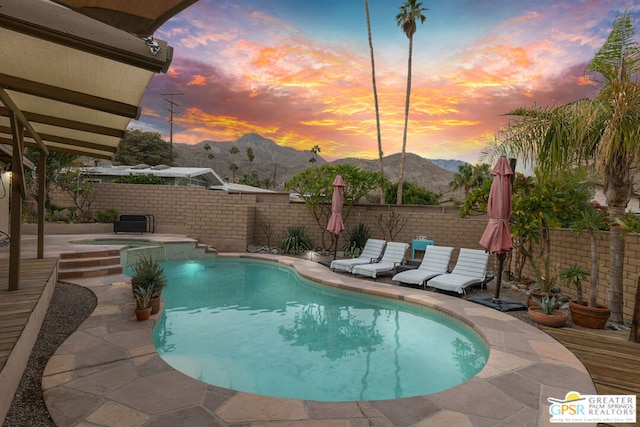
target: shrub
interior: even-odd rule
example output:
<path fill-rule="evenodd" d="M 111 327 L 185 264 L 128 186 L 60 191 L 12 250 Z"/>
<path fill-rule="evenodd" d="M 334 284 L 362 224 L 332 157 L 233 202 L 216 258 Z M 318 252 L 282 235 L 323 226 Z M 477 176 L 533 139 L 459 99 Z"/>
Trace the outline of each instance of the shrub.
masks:
<path fill-rule="evenodd" d="M 403 185 L 403 204 L 420 205 L 438 205 L 441 195 L 422 188 L 410 182 L 405 182 Z M 397 196 L 397 184 L 394 184 L 387 187 L 385 191 L 385 202 L 388 204 L 395 204 Z"/>
<path fill-rule="evenodd" d="M 312 249 L 313 244 L 309 237 L 307 236 L 305 227 L 288 227 L 286 235 L 280 239 L 280 247 L 284 253 L 297 255 Z"/>
<path fill-rule="evenodd" d="M 160 185 L 164 184 L 164 179 L 160 177 L 155 176 L 152 174 L 140 175 L 136 175 L 130 174 L 129 176 L 123 176 L 118 178 L 113 181 L 114 183 L 133 184 L 139 184 Z"/>
<path fill-rule="evenodd" d="M 108 209 L 104 211 L 97 211 L 96 213 L 97 221 L 101 223 L 112 223 L 116 221 L 118 216 L 117 211 L 113 209 Z"/>
<path fill-rule="evenodd" d="M 342 245 L 342 250 L 345 254 L 345 256 L 356 257 L 360 254 L 365 245 L 367 241 L 371 236 L 369 228 L 363 223 L 359 223 L 358 225 L 350 230 L 347 230 L 347 236 L 343 246 Z"/>
<path fill-rule="evenodd" d="M 151 291 L 153 295 L 158 295 L 167 284 L 167 280 L 165 275 L 164 270 L 161 266 L 161 262 L 151 256 L 142 255 L 133 266 L 133 270 L 131 278 L 131 284 L 134 291 L 139 288 L 147 289 Z"/>

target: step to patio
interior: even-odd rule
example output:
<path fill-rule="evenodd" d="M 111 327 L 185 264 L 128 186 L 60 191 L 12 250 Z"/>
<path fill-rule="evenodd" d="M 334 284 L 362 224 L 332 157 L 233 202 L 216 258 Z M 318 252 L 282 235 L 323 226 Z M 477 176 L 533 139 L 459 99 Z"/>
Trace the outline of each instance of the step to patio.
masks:
<path fill-rule="evenodd" d="M 76 258 L 69 258 L 60 260 L 58 265 L 59 269 L 68 270 L 84 268 L 108 266 L 120 265 L 120 254 L 115 256 L 88 257 Z"/>
<path fill-rule="evenodd" d="M 71 259 L 86 258 L 105 257 L 120 256 L 120 251 L 116 249 L 110 249 L 104 250 L 98 250 L 82 252 L 68 252 L 60 253 L 59 256 L 60 259 Z"/>
<path fill-rule="evenodd" d="M 203 251 L 207 254 L 217 254 L 217 249 L 214 248 L 206 244 L 201 243 L 197 243 L 196 245 L 196 249 L 198 249 L 205 250 Z"/>
<path fill-rule="evenodd" d="M 87 252 L 61 253 L 58 265 L 58 280 L 65 280 L 77 278 L 96 277 L 122 273 L 122 268 L 120 258 L 120 252 L 117 250 L 98 250 Z"/>

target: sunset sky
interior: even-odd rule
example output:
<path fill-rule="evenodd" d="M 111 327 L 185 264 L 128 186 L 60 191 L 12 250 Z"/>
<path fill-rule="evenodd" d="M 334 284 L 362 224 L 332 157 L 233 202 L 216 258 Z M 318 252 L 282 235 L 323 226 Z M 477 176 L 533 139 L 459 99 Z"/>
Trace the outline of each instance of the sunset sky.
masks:
<path fill-rule="evenodd" d="M 130 127 L 160 133 L 169 141 L 168 106 L 163 93 L 183 93 L 175 97 L 174 142 L 193 144 L 203 140 L 234 141 L 246 133 L 257 133 L 280 144 L 305 151 L 318 144 L 326 161 L 346 157 L 377 158 L 377 141 L 370 58 L 364 1 L 348 0 L 301 1 L 285 0 L 200 0 L 166 23 L 155 35 L 175 48 L 170 72 L 155 77 L 144 98 L 142 117 Z M 412 88 L 408 130 L 407 151 L 432 159 L 456 159 L 476 163 L 480 152 L 508 119 L 504 114 L 520 106 L 547 106 L 596 95 L 596 85 L 585 78 L 585 67 L 609 34 L 614 18 L 627 10 L 639 17 L 640 5 L 634 0 L 567 1 L 441 0 L 423 3 L 427 18 L 414 35 Z M 408 40 L 394 19 L 403 0 L 369 0 L 380 111 L 383 150 L 385 155 L 401 152 L 407 72 Z"/>

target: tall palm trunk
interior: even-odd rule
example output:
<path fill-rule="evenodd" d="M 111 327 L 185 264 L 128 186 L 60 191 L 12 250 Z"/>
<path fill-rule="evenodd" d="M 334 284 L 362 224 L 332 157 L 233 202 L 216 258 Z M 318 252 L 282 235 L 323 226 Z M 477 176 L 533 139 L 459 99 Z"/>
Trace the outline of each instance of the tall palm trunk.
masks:
<path fill-rule="evenodd" d="M 379 158 L 379 170 L 381 177 L 384 177 L 383 160 L 383 156 L 380 125 L 379 110 L 375 70 L 375 65 L 373 45 L 372 40 L 370 18 L 368 0 L 365 0 L 365 5 L 368 34 L 368 39 L 370 50 L 372 77 L 372 83 L 374 96 L 375 110 L 377 133 L 378 150 Z M 381 185 L 380 190 L 380 205 L 385 203 L 384 189 Z"/>
<path fill-rule="evenodd" d="M 631 170 L 625 166 L 628 162 L 623 150 L 617 149 L 610 164 L 614 165 L 605 175 L 605 197 L 609 208 L 610 224 L 610 277 L 608 293 L 608 305 L 611 311 L 610 320 L 616 323 L 623 323 L 623 277 L 625 250 L 625 240 L 620 238 L 622 228 L 618 223 L 618 219 L 622 219 L 625 215 L 627 205 L 631 198 L 633 186 L 633 177 Z"/>
<path fill-rule="evenodd" d="M 609 239 L 610 249 L 610 280 L 608 292 L 608 305 L 611 311 L 610 320 L 616 323 L 623 323 L 623 293 L 622 289 L 623 281 L 623 271 L 625 251 L 625 240 L 618 237 L 622 231 L 619 224 L 615 220 L 624 216 L 625 208 L 617 206 L 609 206 L 611 222 Z"/>
<path fill-rule="evenodd" d="M 593 229 L 589 231 L 590 238 L 591 252 L 591 267 L 590 282 L 589 307 L 597 307 L 597 288 L 599 276 L 598 251 L 598 245 L 595 232 Z"/>
<path fill-rule="evenodd" d="M 402 206 L 402 201 L 403 181 L 405 158 L 407 138 L 408 121 L 410 101 L 411 86 L 412 68 L 412 51 L 413 35 L 409 39 L 408 73 L 407 78 L 406 105 L 405 103 L 405 116 L 402 149 L 397 192 L 397 204 Z"/>

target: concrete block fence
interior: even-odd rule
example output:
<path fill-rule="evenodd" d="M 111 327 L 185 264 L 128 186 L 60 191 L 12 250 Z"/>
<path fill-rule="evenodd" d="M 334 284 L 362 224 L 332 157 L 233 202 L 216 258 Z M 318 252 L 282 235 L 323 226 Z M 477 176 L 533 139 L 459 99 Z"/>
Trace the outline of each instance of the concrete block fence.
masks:
<path fill-rule="evenodd" d="M 91 211 L 114 209 L 120 214 L 150 214 L 155 216 L 156 232 L 185 234 L 220 251 L 245 251 L 248 245 L 276 245 L 289 226 L 304 226 L 317 248 L 321 246 L 323 229 L 316 222 L 303 202 L 290 202 L 287 194 L 232 194 L 195 187 L 119 184 L 95 184 L 96 197 Z M 349 211 L 345 220 L 347 231 L 361 222 L 369 227 L 372 237 L 390 239 L 376 225 L 376 219 L 381 213 L 386 216 L 391 209 L 407 221 L 394 240 L 408 243 L 418 235 L 424 235 L 438 244 L 456 248 L 452 258 L 452 267 L 461 247 L 481 249 L 478 242 L 487 223 L 486 216 L 460 219 L 457 209 L 451 207 L 429 206 L 355 205 Z M 590 243 L 587 235 L 577 236 L 564 229 L 554 229 L 551 233 L 553 267 L 558 271 L 575 262 L 590 270 Z M 631 318 L 640 265 L 640 240 L 637 234 L 627 236 L 624 275 L 624 315 Z M 607 301 L 609 266 L 609 253 L 608 234 L 603 232 L 603 238 L 598 243 L 600 271 L 598 298 L 601 304 Z M 60 206 L 70 205 L 71 201 L 62 193 L 53 192 L 54 203 Z M 575 289 L 568 289 L 559 281 L 562 291 L 575 298 Z M 524 271 L 524 277 L 535 277 L 528 264 Z M 325 246 L 330 246 L 331 236 L 325 232 Z M 588 295 L 590 283 L 583 283 L 583 292 Z M 495 257 L 491 257 L 489 269 L 494 269 Z M 346 236 L 342 233 L 340 243 Z"/>

